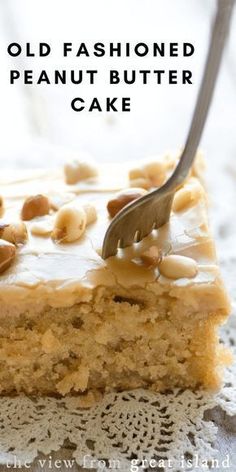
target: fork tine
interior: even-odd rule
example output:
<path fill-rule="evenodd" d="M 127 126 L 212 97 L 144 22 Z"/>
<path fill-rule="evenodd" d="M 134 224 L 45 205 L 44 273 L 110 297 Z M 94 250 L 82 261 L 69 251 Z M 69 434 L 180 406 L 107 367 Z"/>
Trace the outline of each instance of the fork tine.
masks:
<path fill-rule="evenodd" d="M 116 254 L 117 252 L 119 241 L 119 240 L 116 234 L 110 232 L 108 233 L 107 234 L 105 240 L 104 238 L 103 248 L 102 250 L 103 254 L 106 254 L 106 257 L 109 257 Z"/>
<path fill-rule="evenodd" d="M 129 235 L 128 233 L 126 237 L 125 235 L 124 242 L 124 246 L 123 246 L 124 248 L 128 246 L 131 246 L 135 241 L 135 233 L 129 233 Z"/>
<path fill-rule="evenodd" d="M 120 238 L 118 241 L 117 248 L 123 248 L 125 243 L 124 238 Z"/>
<path fill-rule="evenodd" d="M 135 233 L 134 242 L 138 243 L 139 241 L 140 243 L 141 238 L 141 234 L 140 230 L 137 230 Z"/>
<path fill-rule="evenodd" d="M 156 227 L 159 227 L 168 220 L 170 211 L 172 198 L 170 194 L 166 195 L 155 195 L 155 199 L 154 203 L 148 200 L 140 199 L 139 205 L 135 207 L 136 203 L 128 206 L 115 216 L 108 229 L 105 236 L 103 245 L 102 256 L 105 259 L 116 254 L 118 247 L 123 248 L 130 246 L 135 242 L 139 242 L 152 231 L 154 223 Z M 157 213 L 157 209 L 160 208 L 162 202 L 162 214 Z M 165 220 L 163 217 L 163 208 L 165 211 Z M 151 195 L 152 200 L 154 195 Z"/>

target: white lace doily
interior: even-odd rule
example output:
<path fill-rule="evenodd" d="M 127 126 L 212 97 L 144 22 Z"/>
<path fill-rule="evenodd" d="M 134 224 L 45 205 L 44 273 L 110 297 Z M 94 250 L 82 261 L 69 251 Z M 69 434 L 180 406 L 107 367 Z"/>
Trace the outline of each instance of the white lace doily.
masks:
<path fill-rule="evenodd" d="M 79 409 L 77 398 L 56 399 L 50 398 L 31 399 L 25 396 L 0 399 L 0 463 L 10 464 L 17 460 L 32 462 L 40 452 L 46 455 L 58 450 L 68 441 L 74 446 L 73 459 L 78 464 L 86 468 L 108 471 L 119 470 L 123 472 L 145 470 L 149 464 L 149 470 L 169 470 L 173 472 L 191 470 L 199 472 L 210 469 L 212 458 L 217 457 L 218 452 L 214 446 L 217 435 L 217 425 L 207 420 L 206 412 L 218 406 L 228 415 L 236 415 L 236 369 L 233 365 L 226 373 L 224 386 L 216 396 L 200 391 L 196 392 L 176 390 L 167 394 L 157 394 L 142 390 L 107 395 L 99 404 L 86 410 Z M 218 170 L 217 175 L 221 177 L 217 184 L 219 190 L 215 195 L 219 197 L 214 208 L 212 219 L 214 223 L 223 274 L 232 296 L 236 301 L 236 279 L 235 274 L 236 252 L 234 241 L 236 233 L 236 217 L 232 214 L 235 197 L 235 183 L 226 171 L 224 175 Z M 228 324 L 222 328 L 222 341 L 236 351 L 236 318 L 233 314 Z M 186 466 L 188 460 L 193 462 L 193 467 Z M 231 464 L 232 468 L 225 469 L 235 471 L 236 467 Z M 221 471 L 225 470 L 224 466 L 216 468 Z M 101 460 L 106 461 L 106 467 Z M 165 464 L 165 469 L 160 467 Z"/>

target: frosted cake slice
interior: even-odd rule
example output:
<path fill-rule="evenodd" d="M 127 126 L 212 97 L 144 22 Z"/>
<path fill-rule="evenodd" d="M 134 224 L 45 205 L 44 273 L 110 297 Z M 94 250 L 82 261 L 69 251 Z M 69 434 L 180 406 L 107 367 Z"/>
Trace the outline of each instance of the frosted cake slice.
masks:
<path fill-rule="evenodd" d="M 79 393 L 88 399 L 96 398 L 100 393 L 142 387 L 162 392 L 173 387 L 216 389 L 220 386 L 223 366 L 229 362 L 229 355 L 219 343 L 217 327 L 225 321 L 229 313 L 229 303 L 216 260 L 214 242 L 208 228 L 206 193 L 200 182 L 201 159 L 198 157 L 190 175 L 175 197 L 170 222 L 139 243 L 104 261 L 101 257 L 102 240 L 110 220 L 125 204 L 164 182 L 176 164 L 176 159 L 168 155 L 133 166 L 106 165 L 98 169 L 85 162 L 71 162 L 62 171 L 34 171 L 1 173 L 0 256 L 0 393 L 4 394 L 24 392 L 37 395 Z"/>

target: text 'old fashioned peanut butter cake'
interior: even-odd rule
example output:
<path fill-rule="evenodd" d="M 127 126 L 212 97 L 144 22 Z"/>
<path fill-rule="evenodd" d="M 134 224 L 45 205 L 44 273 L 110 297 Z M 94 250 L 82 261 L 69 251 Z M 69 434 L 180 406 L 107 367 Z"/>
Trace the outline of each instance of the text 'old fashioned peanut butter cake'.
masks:
<path fill-rule="evenodd" d="M 214 243 L 208 229 L 206 193 L 201 183 L 202 157 L 198 155 L 189 177 L 175 195 L 170 222 L 141 241 L 104 261 L 101 256 L 102 243 L 108 225 L 117 212 L 127 204 L 150 190 L 163 184 L 176 166 L 177 158 L 167 155 L 160 158 L 146 160 L 138 164 L 95 166 L 87 161 L 72 161 L 59 171 L 21 171 L 1 173 L 0 188 L 0 393 L 5 394 L 23 392 L 34 394 L 65 394 L 78 392 L 93 400 L 103 392 L 141 387 L 161 391 L 174 387 L 215 389 L 220 386 L 223 366 L 229 362 L 230 356 L 219 342 L 217 329 L 225 320 L 229 312 L 229 303 L 216 260 Z"/>

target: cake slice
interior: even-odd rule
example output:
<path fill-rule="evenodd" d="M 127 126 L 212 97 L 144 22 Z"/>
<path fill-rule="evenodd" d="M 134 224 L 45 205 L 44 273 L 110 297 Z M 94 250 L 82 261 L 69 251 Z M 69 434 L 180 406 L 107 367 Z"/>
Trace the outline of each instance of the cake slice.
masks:
<path fill-rule="evenodd" d="M 218 327 L 226 320 L 230 309 L 229 302 L 216 261 L 215 246 L 208 227 L 206 193 L 200 181 L 201 161 L 198 157 L 190 175 L 176 195 L 169 223 L 131 247 L 104 261 L 101 257 L 102 242 L 106 229 L 115 213 L 128 202 L 164 182 L 173 170 L 177 160 L 168 155 L 137 166 L 105 165 L 96 170 L 93 165 L 82 162 L 68 163 L 64 171 L 20 171 L 1 174 L 0 257 L 0 394 L 24 393 L 37 395 L 78 393 L 94 399 L 98 393 L 142 387 L 161 392 L 174 387 L 216 389 L 221 385 L 223 368 L 230 360 L 230 356 L 219 342 Z"/>

